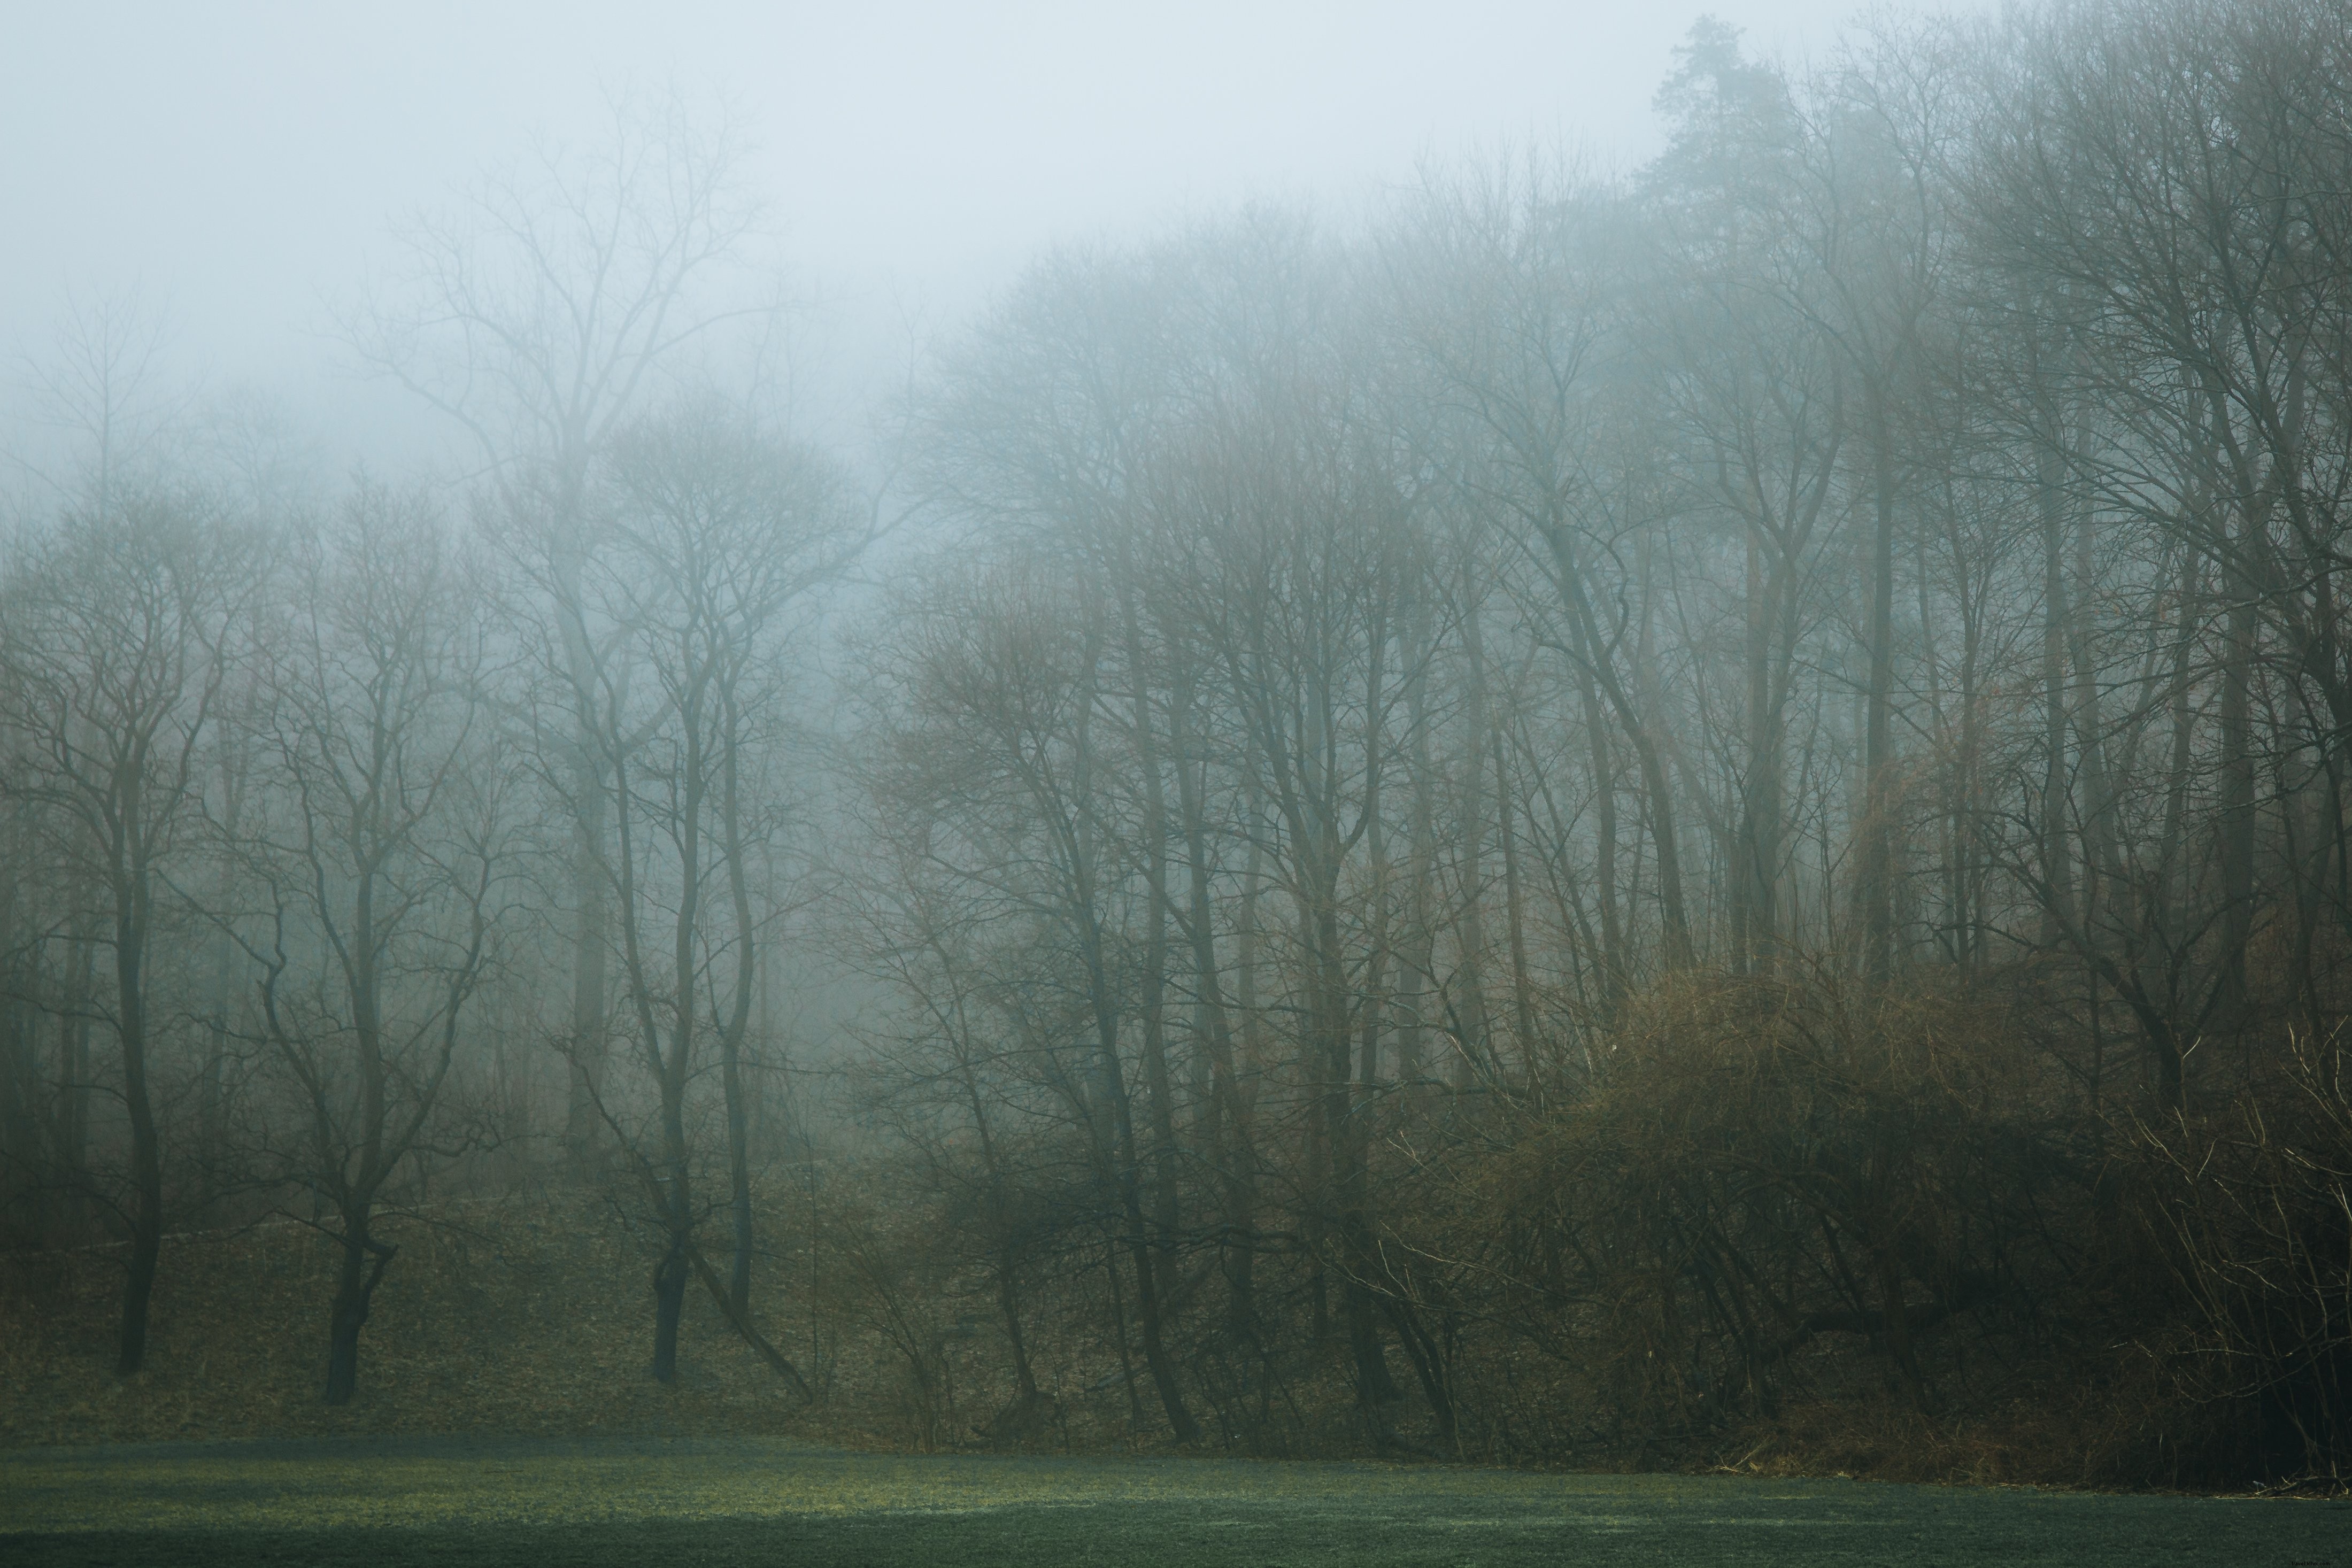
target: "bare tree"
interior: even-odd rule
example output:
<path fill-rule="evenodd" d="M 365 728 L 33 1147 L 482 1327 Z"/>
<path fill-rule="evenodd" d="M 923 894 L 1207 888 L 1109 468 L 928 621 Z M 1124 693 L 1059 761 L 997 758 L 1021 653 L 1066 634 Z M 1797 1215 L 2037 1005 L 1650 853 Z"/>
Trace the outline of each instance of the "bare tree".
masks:
<path fill-rule="evenodd" d="M 703 124 L 677 94 L 610 103 L 606 134 L 583 151 L 547 144 L 521 169 L 485 174 L 453 214 L 415 218 L 399 234 L 401 267 L 378 294 L 343 318 L 342 333 L 362 363 L 414 392 L 464 430 L 520 550 L 563 603 L 578 603 L 598 545 L 590 502 L 595 465 L 619 430 L 727 326 L 773 327 L 778 304 L 749 265 L 762 213 L 739 182 L 745 146 L 731 120 Z M 594 737 L 571 736 L 572 779 L 564 792 L 572 819 L 572 998 L 568 1053 L 573 1076 L 563 1139 L 576 1162 L 586 1157 L 607 1033 L 609 910 L 604 870 L 617 806 Z M 595 643 L 610 629 L 561 618 L 567 680 L 586 688 L 611 653 Z"/>
<path fill-rule="evenodd" d="M 129 1190 L 121 1207 L 131 1242 L 118 1347 L 119 1371 L 140 1371 L 166 1212 L 163 1149 L 151 1075 L 155 1038 L 149 971 L 166 877 L 199 810 L 200 768 L 229 669 L 222 654 L 230 626 L 247 611 L 257 577 L 255 544 L 198 493 L 153 490 L 111 497 L 105 510 L 73 508 L 22 565 L 0 641 L 8 671 L 0 695 L 9 706 L 0 724 L 25 738 L 7 790 L 50 810 L 62 849 L 103 897 L 113 980 L 110 997 L 89 1002 L 107 1014 L 119 1043 L 121 1094 L 131 1134 Z"/>
<path fill-rule="evenodd" d="M 614 440 L 604 474 L 607 547 L 584 564 L 576 586 L 557 576 L 547 583 L 563 628 L 611 628 L 611 634 L 562 641 L 565 677 L 572 646 L 593 648 L 588 676 L 565 692 L 577 731 L 593 741 L 595 776 L 612 782 L 614 841 L 597 866 L 617 922 L 623 992 L 658 1104 L 651 1138 L 628 1142 L 633 1163 L 654 1201 L 665 1247 L 656 1275 L 655 1376 L 673 1380 L 684 1286 L 699 1260 L 688 1098 L 699 1054 L 715 1043 L 722 1070 L 734 1268 L 725 1303 L 747 1335 L 752 1245 L 744 1047 L 756 996 L 763 917 L 754 905 L 754 869 L 777 805 L 754 795 L 783 708 L 792 617 L 813 589 L 840 570 L 863 542 L 835 473 L 811 452 L 766 436 L 725 405 L 695 402 L 630 427 Z"/>
<path fill-rule="evenodd" d="M 488 632 L 472 567 L 422 502 L 363 484 L 332 528 L 299 546 L 267 644 L 257 741 L 268 758 L 252 829 L 227 828 L 228 849 L 256 890 L 260 911 L 229 926 L 256 967 L 263 1025 L 297 1132 L 280 1153 L 287 1176 L 331 1211 L 338 1263 L 330 1324 L 325 1402 L 346 1405 L 357 1389 L 360 1334 L 396 1246 L 381 1238 L 379 1207 L 433 1157 L 457 1152 L 467 1132 L 448 1102 L 467 1014 L 509 920 L 501 902 L 511 873 L 512 804 L 485 705 Z"/>

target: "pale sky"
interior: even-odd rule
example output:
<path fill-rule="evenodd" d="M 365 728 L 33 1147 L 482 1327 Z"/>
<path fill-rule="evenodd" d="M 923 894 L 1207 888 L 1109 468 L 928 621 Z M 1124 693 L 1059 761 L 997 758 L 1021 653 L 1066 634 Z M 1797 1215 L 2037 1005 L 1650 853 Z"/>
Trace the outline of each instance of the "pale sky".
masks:
<path fill-rule="evenodd" d="M 1633 161 L 1657 145 L 1650 99 L 1688 25 L 1704 9 L 1744 28 L 1751 51 L 1799 58 L 1826 50 L 1853 0 L 1699 0 L 1655 5 L 1504 0 L 1116 4 L 642 4 L 404 0 L 375 4 L 0 0 L 0 354 L 37 346 L 68 285 L 168 299 L 180 351 L 211 381 L 311 389 L 328 372 L 322 300 L 346 295 L 385 254 L 388 225 L 524 149 L 530 136 L 590 136 L 605 89 L 675 82 L 691 95 L 723 92 L 746 110 L 761 151 L 751 174 L 782 221 L 785 252 L 814 294 L 870 321 L 883 300 L 952 322 L 1052 242 L 1145 233 L 1178 216 L 1264 196 L 1349 203 L 1381 183 L 1408 180 L 1418 159 L 1537 140 Z"/>

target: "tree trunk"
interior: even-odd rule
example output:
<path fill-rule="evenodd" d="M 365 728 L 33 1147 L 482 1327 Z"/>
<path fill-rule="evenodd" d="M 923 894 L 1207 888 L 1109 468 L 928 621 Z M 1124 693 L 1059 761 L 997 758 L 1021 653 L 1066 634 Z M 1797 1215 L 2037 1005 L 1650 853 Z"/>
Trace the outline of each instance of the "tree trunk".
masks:
<path fill-rule="evenodd" d="M 1016 1401 L 1024 1412 L 1035 1407 L 1041 1398 L 1026 1344 L 1013 1268 L 1010 1259 L 999 1254 L 995 1269 L 999 1304 L 1005 1325 L 1016 1378 Z"/>
<path fill-rule="evenodd" d="M 1895 792 L 1893 732 L 1894 645 L 1891 616 L 1894 595 L 1895 475 L 1885 388 L 1871 388 L 1874 510 L 1869 558 L 1869 612 L 1864 815 L 1861 826 L 1857 898 L 1860 930 L 1862 974 L 1873 984 L 1883 984 L 1890 977 L 1893 959 L 1894 833 Z"/>
<path fill-rule="evenodd" d="M 1782 598 L 1790 592 L 1789 570 L 1776 548 L 1768 561 L 1758 525 L 1748 528 L 1745 725 L 1747 774 L 1740 781 L 1739 816 L 1732 873 L 1735 972 L 1758 974 L 1770 969 L 1779 940 L 1778 887 L 1783 810 L 1781 687 L 1774 655 L 1782 634 Z"/>
<path fill-rule="evenodd" d="M 1670 784 L 1654 728 L 1656 716 L 1644 716 L 1618 675 L 1588 593 L 1565 524 L 1557 522 L 1545 530 L 1559 586 L 1571 622 L 1570 639 L 1580 663 L 1606 698 L 1633 747 L 1648 805 L 1652 840 L 1657 861 L 1665 967 L 1675 970 L 1688 968 L 1694 956 L 1684 895 L 1675 814 Z"/>
<path fill-rule="evenodd" d="M 1407 644 L 1404 653 L 1411 789 L 1407 906 L 1404 936 L 1398 945 L 1396 1078 L 1414 1095 L 1425 1071 L 1424 1042 L 1428 1007 L 1434 993 L 1435 777 L 1429 741 L 1428 678 L 1432 657 L 1430 589 L 1424 573 L 1416 575 L 1416 586 L 1404 620 Z"/>
<path fill-rule="evenodd" d="M 1178 1162 L 1172 1083 L 1167 1059 L 1165 1016 L 1169 898 L 1167 883 L 1168 826 L 1164 778 L 1150 695 L 1148 659 L 1129 534 L 1119 522 L 1108 523 L 1116 546 L 1108 569 L 1115 575 L 1136 760 L 1144 792 L 1141 853 L 1147 890 L 1146 925 L 1139 1001 L 1144 1074 L 1152 1143 L 1150 1184 L 1160 1269 L 1173 1270 L 1180 1221 Z"/>
<path fill-rule="evenodd" d="M 598 1109 L 608 1045 L 606 988 L 607 905 L 602 869 L 596 865 L 598 828 L 584 821 L 574 827 L 580 841 L 574 850 L 582 864 L 575 870 L 576 925 L 573 936 L 573 988 L 567 1080 L 569 1091 L 562 1148 L 574 1175 L 583 1176 L 593 1170 L 601 1131 Z M 601 789 L 593 805 L 582 808 L 601 814 Z"/>
<path fill-rule="evenodd" d="M 749 1166 L 749 1091 L 742 1070 L 743 1049 L 761 973 L 758 965 L 747 850 L 742 835 L 740 767 L 742 735 L 735 688 L 730 678 L 722 685 L 720 719 L 722 847 L 736 930 L 737 957 L 733 1007 L 721 1030 L 722 1089 L 728 1128 L 731 1258 L 729 1301 L 733 1316 L 748 1326 L 754 1239 Z"/>
<path fill-rule="evenodd" d="M 82 915 L 69 915 L 65 994 L 58 1030 L 58 1084 L 55 1129 L 56 1162 L 67 1183 L 60 1216 L 65 1237 L 79 1243 L 88 1218 L 88 1147 L 91 1070 L 89 1044 L 97 941 Z"/>
<path fill-rule="evenodd" d="M 1263 881 L 1265 813 L 1262 800 L 1254 781 L 1248 785 L 1248 845 L 1245 854 L 1241 907 L 1235 936 L 1235 977 L 1239 1056 L 1234 1090 L 1240 1122 L 1237 1176 L 1246 1176 L 1254 1200 L 1256 1151 L 1248 1128 L 1265 1058 L 1265 1022 L 1258 985 L 1261 939 L 1259 908 Z M 1236 1339 L 1255 1343 L 1257 1330 L 1255 1304 L 1255 1236 L 1246 1234 L 1229 1258 L 1229 1330 Z"/>
<path fill-rule="evenodd" d="M 2221 698 L 2221 755 L 2220 761 L 2220 865 L 2223 904 L 2221 994 L 2229 1021 L 2241 1019 L 2250 998 L 2247 960 L 2253 917 L 2256 768 L 2252 742 L 2252 680 L 2256 642 L 2256 606 L 2253 584 L 2242 570 L 2231 570 Z"/>
<path fill-rule="evenodd" d="M 1484 925 L 1486 752 L 1489 728 L 1479 610 L 1472 600 L 1469 564 L 1465 555 L 1461 572 L 1466 698 L 1457 825 L 1462 869 L 1455 926 L 1459 950 L 1450 998 L 1459 1030 L 1459 1046 L 1450 1075 L 1456 1089 L 1471 1087 L 1480 1071 L 1494 1065 L 1484 978 L 1486 937 Z"/>
<path fill-rule="evenodd" d="M 1081 806 L 1070 850 L 1069 917 L 1079 942 L 1097 1034 L 1097 1068 L 1111 1116 L 1113 1173 L 1131 1260 L 1137 1274 L 1137 1317 L 1148 1367 L 1169 1424 L 1180 1442 L 1194 1442 L 1201 1431 L 1187 1409 L 1163 1341 L 1152 1232 L 1145 1212 L 1140 1154 L 1131 1100 L 1118 1052 L 1119 1011 L 1108 967 L 1104 933 L 1094 893 L 1092 768 L 1089 718 L 1094 703 L 1099 644 L 1091 639 L 1074 739 L 1072 792 Z"/>
<path fill-rule="evenodd" d="M 729 1141 L 731 1264 L 729 1291 L 729 1304 L 740 1318 L 749 1315 L 754 1236 L 749 1174 L 747 1100 L 740 1066 L 740 1036 L 730 1030 L 722 1039 L 722 1079 Z"/>
<path fill-rule="evenodd" d="M 1601 1022 L 1605 1029 L 1614 1022 L 1631 981 L 1618 895 L 1615 760 L 1607 723 L 1592 672 L 1580 662 L 1577 669 L 1581 711 L 1585 725 L 1596 810 L 1595 833 L 1595 884 L 1601 926 Z"/>
<path fill-rule="evenodd" d="M 652 1368 L 654 1379 L 662 1384 L 675 1384 L 677 1376 L 679 1329 L 683 1301 L 690 1270 L 685 1252 L 683 1218 L 673 1217 L 670 1222 L 671 1240 L 652 1278 L 656 1307 L 655 1334 Z"/>
<path fill-rule="evenodd" d="M 131 1248 L 119 1336 L 117 1371 L 125 1375 L 141 1371 L 146 1352 L 149 1309 L 158 1270 L 163 1221 L 163 1189 L 159 1137 L 148 1084 L 143 983 L 143 947 L 148 927 L 148 895 L 142 876 L 118 890 L 115 930 L 118 1018 L 124 1071 L 124 1097 L 131 1140 L 132 1188 Z"/>
<path fill-rule="evenodd" d="M 1492 737 L 1496 779 L 1497 824 L 1504 870 L 1507 944 L 1511 961 L 1514 1022 L 1520 1069 L 1530 1090 L 1536 1088 L 1538 1048 L 1528 946 L 1524 926 L 1524 902 L 1503 733 L 1498 724 Z"/>
<path fill-rule="evenodd" d="M 2074 925 L 2073 868 L 2066 827 L 2070 795 L 2067 765 L 2065 644 L 2068 612 L 2064 573 L 2063 493 L 2059 455 L 2049 445 L 2057 436 L 2048 435 L 2037 460 L 2039 468 L 2037 489 L 2043 545 L 2043 632 L 2042 655 L 2045 770 L 2041 801 L 2042 879 L 2048 891 L 2043 920 L 2045 943 L 2056 941 L 2058 932 Z"/>
<path fill-rule="evenodd" d="M 603 746 L 593 712 L 596 672 L 582 610 L 581 572 L 585 544 L 579 537 L 577 463 L 565 465 L 551 549 L 562 627 L 562 655 L 576 700 L 582 704 L 574 736 L 571 772 L 573 813 L 571 876 L 574 903 L 567 1113 L 562 1145 L 575 1178 L 592 1173 L 601 1134 L 599 1104 L 609 1041 L 606 962 L 610 934 L 604 843 L 609 801 Z"/>
<path fill-rule="evenodd" d="M 1389 930 L 1389 871 L 1379 796 L 1382 772 L 1381 658 L 1377 649 L 1370 662 L 1367 694 L 1363 805 L 1371 869 L 1372 914 L 1361 1010 L 1360 1040 L 1352 1061 L 1337 905 L 1338 838 L 1335 822 L 1330 823 L 1324 855 L 1332 862 L 1321 923 L 1332 1009 L 1336 1186 L 1346 1272 L 1344 1306 L 1360 1405 L 1370 1408 L 1394 1402 L 1401 1395 L 1388 1369 L 1369 1281 L 1375 1270 L 1369 1157 L 1371 1116 L 1377 1085 Z"/>
<path fill-rule="evenodd" d="M 1254 1258 L 1255 1192 L 1254 1128 L 1235 1066 L 1233 1034 L 1216 956 L 1207 847 L 1205 783 L 1188 758 L 1186 719 L 1191 693 L 1180 691 L 1172 713 L 1172 738 L 1178 771 L 1180 809 L 1189 881 L 1187 926 L 1205 1052 L 1210 1067 L 1210 1097 L 1216 1124 L 1223 1130 L 1223 1159 L 1213 1164 L 1223 1200 L 1218 1257 L 1228 1291 L 1228 1331 L 1238 1340 L 1252 1331 L 1250 1261 Z"/>
<path fill-rule="evenodd" d="M 361 1331 L 369 1318 L 372 1298 L 397 1249 L 377 1241 L 372 1235 L 370 1206 L 360 1204 L 341 1217 L 344 1228 L 339 1253 L 338 1282 L 331 1311 L 329 1361 L 324 1402 L 332 1407 L 348 1405 L 356 1390 Z"/>
<path fill-rule="evenodd" d="M 688 1149 L 684 1124 L 687 1053 L 693 1021 L 688 1007 L 681 1004 L 678 1033 L 662 1067 L 662 1180 L 657 1183 L 666 1250 L 655 1271 L 656 1322 L 653 1368 L 656 1380 L 667 1384 L 676 1381 L 680 1311 L 691 1268 L 688 1257 L 694 1221 L 689 1188 Z M 690 987 L 691 968 L 688 968 L 682 991 Z"/>

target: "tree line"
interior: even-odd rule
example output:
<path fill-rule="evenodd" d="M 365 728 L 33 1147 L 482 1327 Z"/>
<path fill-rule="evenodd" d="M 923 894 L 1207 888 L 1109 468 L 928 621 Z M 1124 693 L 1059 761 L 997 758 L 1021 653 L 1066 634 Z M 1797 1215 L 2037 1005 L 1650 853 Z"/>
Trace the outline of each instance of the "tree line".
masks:
<path fill-rule="evenodd" d="M 1088 1368 L 1134 1433 L 1274 1450 L 1334 1440 L 1504 1457 L 1669 1448 L 1842 1399 L 1938 1419 L 2057 1387 L 2082 1400 L 2105 1475 L 2340 1472 L 2352 1368 L 2352 1120 L 2341 1071 L 2352 866 L 2343 787 L 2352 684 L 2336 594 L 2352 462 L 2352 27 L 2327 1 L 2097 0 L 1988 22 L 1882 21 L 1802 71 L 1750 57 L 1719 23 L 1695 26 L 1658 98 L 1667 148 L 1627 174 L 1537 151 L 1429 172 L 1349 229 L 1276 207 L 1045 257 L 915 372 L 872 477 L 786 436 L 714 368 L 773 318 L 735 271 L 751 235 L 719 143 L 658 118 L 624 123 L 601 178 L 486 186 L 467 224 L 413 231 L 406 289 L 346 324 L 361 355 L 455 417 L 481 460 L 460 507 L 364 479 L 334 506 L 277 517 L 246 477 L 187 461 L 122 481 L 103 459 L 23 533 L 5 576 L 7 1173 L 26 1233 L 130 1240 L 121 1364 L 132 1371 L 166 1214 L 300 1193 L 339 1253 L 327 1396 L 349 1398 L 371 1292 L 393 1258 L 373 1215 L 519 1160 L 631 1193 L 654 1258 L 655 1375 L 675 1375 L 680 1305 L 696 1278 L 794 1389 L 810 1386 L 757 1324 L 761 972 L 802 951 L 864 977 L 819 1153 L 857 1196 L 778 1219 L 817 1235 L 936 1432 L 946 1320 L 1003 1366 L 992 1439 L 1035 1439 Z M 819 601 L 835 620 L 824 738 L 798 722 Z"/>

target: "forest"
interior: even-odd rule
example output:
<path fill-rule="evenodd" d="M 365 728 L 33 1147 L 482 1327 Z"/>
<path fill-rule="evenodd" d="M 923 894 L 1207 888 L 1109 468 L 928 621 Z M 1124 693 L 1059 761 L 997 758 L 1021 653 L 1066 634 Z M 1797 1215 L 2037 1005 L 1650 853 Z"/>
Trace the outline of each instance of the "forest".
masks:
<path fill-rule="evenodd" d="M 1993 19 L 1880 16 L 1800 68 L 1700 21 L 1657 93 L 1665 151 L 1623 170 L 1536 144 L 1406 169 L 1360 214 L 1260 203 L 1045 255 L 887 382 L 859 440 L 817 437 L 776 390 L 777 305 L 743 265 L 753 208 L 725 121 L 661 99 L 398 231 L 399 258 L 335 323 L 341 353 L 449 435 L 446 464 L 318 476 L 262 412 L 165 385 L 138 308 L 87 304 L 27 363 L 46 452 L 0 514 L 0 1324 L 58 1353 L 44 1389 L 168 1371 L 165 1305 L 271 1341 L 313 1405 L 360 1410 L 419 1362 L 372 1358 L 429 1267 L 481 1275 L 572 1233 L 544 1325 L 665 1390 L 724 1352 L 775 1427 L 922 1447 L 1186 1448 L 1593 1465 L 1834 1468 L 1856 1430 L 1942 1474 L 2171 1487 L 2352 1479 L 2352 8 L 2342 0 L 2061 0 Z M 300 1287 L 282 1322 L 218 1262 L 260 1238 Z"/>

